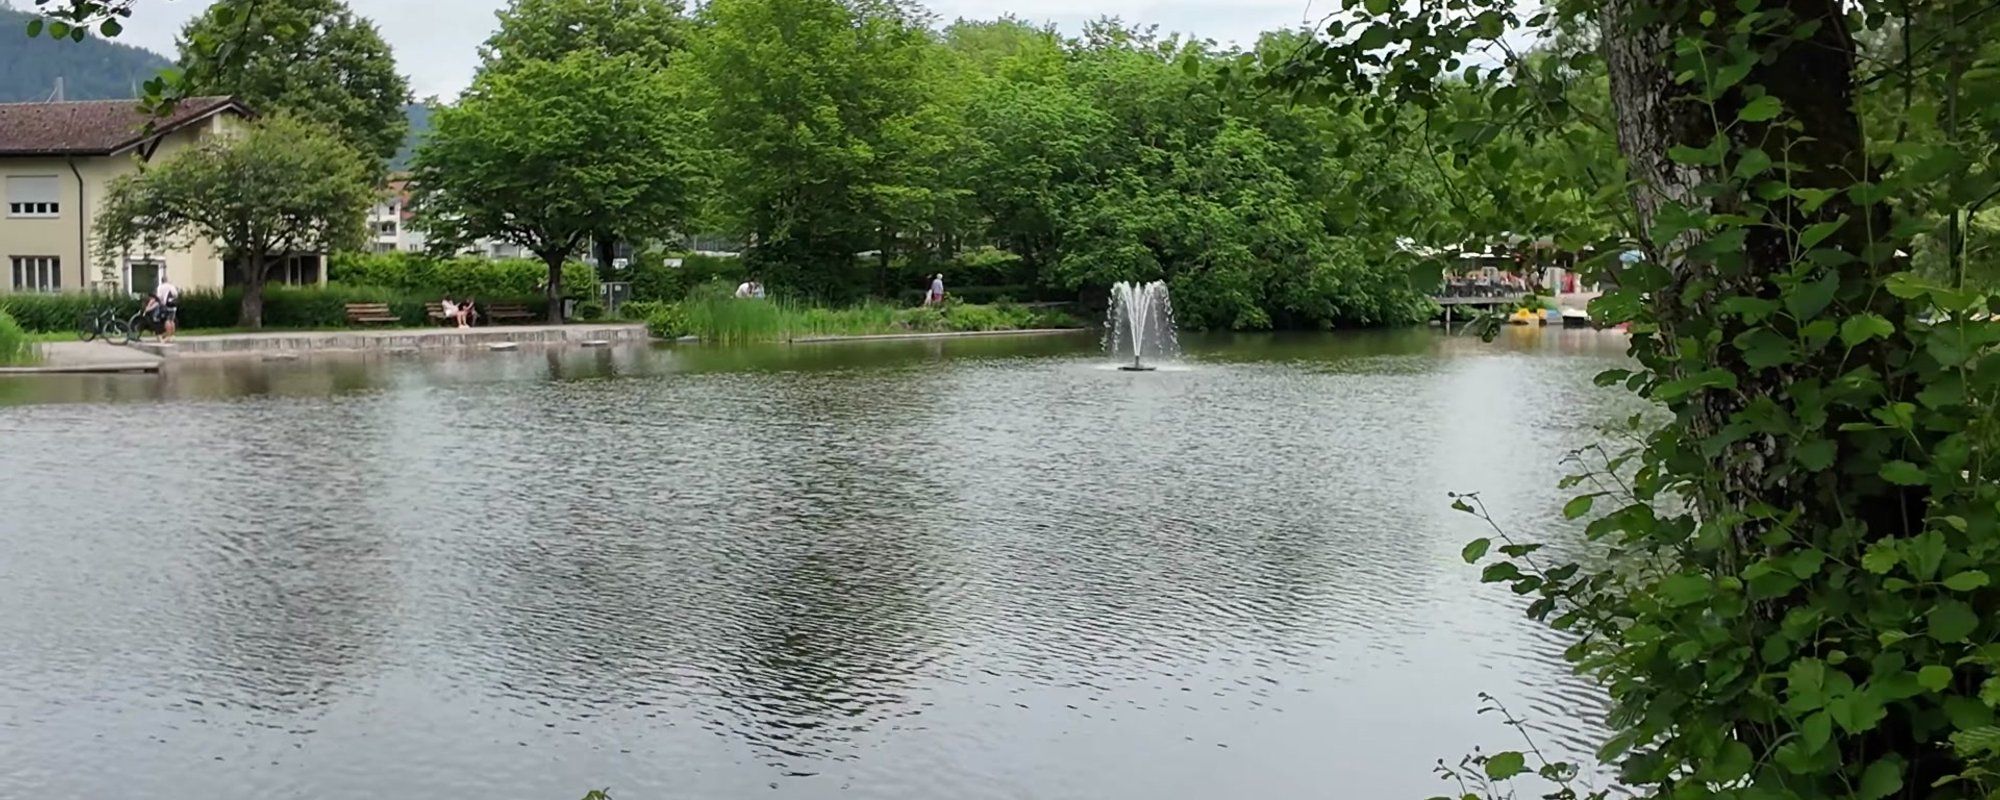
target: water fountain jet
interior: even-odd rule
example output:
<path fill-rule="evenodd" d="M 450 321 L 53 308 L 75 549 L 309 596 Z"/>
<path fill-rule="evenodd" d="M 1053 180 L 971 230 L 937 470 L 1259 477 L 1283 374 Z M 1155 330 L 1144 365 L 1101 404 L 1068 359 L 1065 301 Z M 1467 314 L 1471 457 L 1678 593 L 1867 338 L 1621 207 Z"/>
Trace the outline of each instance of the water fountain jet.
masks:
<path fill-rule="evenodd" d="M 1179 356 L 1179 347 L 1174 325 L 1169 291 L 1165 281 L 1156 281 L 1149 283 L 1122 282 L 1112 286 L 1110 314 L 1107 318 L 1106 350 L 1120 361 L 1119 369 L 1127 371 L 1151 371 L 1157 368 L 1146 361 L 1172 360 Z"/>

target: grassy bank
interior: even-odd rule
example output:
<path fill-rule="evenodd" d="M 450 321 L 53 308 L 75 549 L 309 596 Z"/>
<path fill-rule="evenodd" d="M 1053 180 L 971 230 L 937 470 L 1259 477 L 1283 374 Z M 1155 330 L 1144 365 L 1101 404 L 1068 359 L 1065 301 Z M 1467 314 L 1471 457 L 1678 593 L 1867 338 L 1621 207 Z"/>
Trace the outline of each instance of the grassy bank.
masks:
<path fill-rule="evenodd" d="M 692 335 L 713 343 L 778 342 L 807 337 L 1013 330 L 1084 327 L 1084 321 L 1067 312 L 1008 304 L 978 305 L 953 303 L 942 307 L 900 307 L 876 301 L 838 309 L 782 299 L 739 300 L 732 297 L 696 296 L 678 303 L 632 303 L 622 309 L 626 317 L 645 321 L 653 335 L 669 339 Z"/>
<path fill-rule="evenodd" d="M 32 364 L 37 360 L 38 351 L 30 335 L 7 313 L 0 311 L 0 366 L 20 366 Z"/>

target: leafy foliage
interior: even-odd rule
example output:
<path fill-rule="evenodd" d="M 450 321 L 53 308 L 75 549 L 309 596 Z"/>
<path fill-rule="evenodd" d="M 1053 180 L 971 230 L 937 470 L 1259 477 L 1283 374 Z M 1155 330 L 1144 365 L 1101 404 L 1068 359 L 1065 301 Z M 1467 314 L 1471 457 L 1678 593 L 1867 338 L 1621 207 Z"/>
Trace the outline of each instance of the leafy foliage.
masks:
<path fill-rule="evenodd" d="M 329 259 L 328 283 L 354 287 L 374 287 L 436 300 L 442 297 L 482 299 L 537 297 L 548 272 L 544 263 L 523 259 L 492 259 L 481 257 L 438 258 L 421 253 L 338 253 Z M 570 261 L 563 266 L 563 292 L 566 299 L 594 300 L 600 291 L 595 269 L 585 264 Z"/>
<path fill-rule="evenodd" d="M 364 221 L 375 196 L 364 157 L 320 127 L 285 116 L 272 116 L 252 124 L 240 135 L 214 136 L 143 171 L 122 177 L 111 184 L 96 217 L 96 255 L 103 264 L 114 264 L 134 244 L 161 251 L 200 242 L 215 242 L 225 263 L 235 264 L 244 283 L 239 324 L 250 329 L 261 327 L 263 290 L 269 268 L 289 253 L 325 252 L 358 246 L 365 236 Z"/>
<path fill-rule="evenodd" d="M 397 72 L 394 57 L 372 22 L 354 14 L 342 0 L 289 0 L 280 4 L 258 0 L 220 0 L 187 25 L 179 36 L 180 66 L 189 93 L 235 95 L 261 114 L 283 113 L 336 130 L 357 150 L 386 160 L 401 146 L 406 126 L 403 108 L 410 98 L 407 81 Z"/>
<path fill-rule="evenodd" d="M 573 52 L 592 52 L 607 57 L 633 57 L 652 68 L 664 68 L 684 45 L 689 25 L 682 3 L 672 0 L 515 0 L 498 14 L 499 28 L 480 48 L 486 70 L 502 70 L 529 61 L 558 61 Z"/>
<path fill-rule="evenodd" d="M 673 229 L 689 209 L 694 172 L 679 137 L 684 121 L 677 98 L 663 74 L 629 57 L 615 58 L 579 51 L 555 61 L 528 61 L 506 71 L 484 70 L 459 104 L 436 113 L 434 134 L 417 150 L 412 186 L 414 207 L 435 240 L 448 246 L 488 237 L 513 242 L 536 254 L 547 267 L 549 298 L 562 295 L 561 265 L 596 232 L 614 228 Z M 550 302 L 551 315 L 560 315 L 560 304 Z"/>
<path fill-rule="evenodd" d="M 1786 3 L 1657 6 L 1612 0 L 1572 0 L 1529 14 L 1510 3 L 1478 2 L 1438 7 L 1370 2 L 1331 21 L 1324 37 L 1265 74 L 1268 84 L 1311 98 L 1362 87 L 1364 114 L 1391 119 L 1469 111 L 1447 141 L 1470 161 L 1507 141 L 1587 140 L 1614 125 L 1634 181 L 1628 203 L 1608 204 L 1606 217 L 1631 237 L 1603 250 L 1643 249 L 1641 261 L 1604 260 L 1604 277 L 1619 288 L 1592 307 L 1604 322 L 1630 322 L 1637 369 L 1608 371 L 1598 383 L 1624 386 L 1662 405 L 1673 421 L 1656 428 L 1637 417 L 1615 433 L 1633 447 L 1578 451 L 1567 486 L 1590 490 L 1563 509 L 1604 552 L 1590 563 L 1556 563 L 1506 534 L 1474 495 L 1455 504 L 1494 525 L 1495 535 L 1466 547 L 1467 561 L 1488 561 L 1482 576 L 1531 599 L 1528 615 L 1579 636 L 1567 657 L 1610 691 L 1612 737 L 1600 753 L 1643 796 L 1684 798 L 1985 797 L 1994 789 L 1997 690 L 1990 576 L 2000 565 L 2000 466 L 1986 457 L 2000 442 L 2000 326 L 1991 321 L 2000 299 L 1968 286 L 1962 267 L 1917 276 L 1902 256 L 1919 237 L 1936 237 L 1942 260 L 1962 266 L 1970 252 L 1965 224 L 1996 191 L 1994 106 L 1976 83 L 1994 69 L 1994 24 L 1964 4 Z M 1861 119 L 1855 111 L 1892 103 L 1908 112 L 1924 94 L 1937 99 L 1936 127 Z M 1572 90 L 1608 62 L 1612 120 L 1593 120 Z M 1520 773 L 1527 759 L 1501 752 L 1479 761 L 1494 782 Z M 1518 57 L 1506 43 L 1536 29 L 1558 44 L 1548 53 Z M 1484 67 L 1467 56 L 1482 49 L 1503 54 L 1499 67 Z M 1898 42 L 1861 60 L 1856 41 Z M 1481 783 L 1464 794 L 1501 796 L 1506 788 Z M 1626 184 L 1591 181 L 1579 189 L 1624 191 Z M 1554 796 L 1577 797 L 1564 778 Z"/>
<path fill-rule="evenodd" d="M 10 366 L 30 363 L 36 359 L 37 351 L 35 344 L 29 339 L 28 335 L 12 316 L 0 309 L 0 366 Z"/>

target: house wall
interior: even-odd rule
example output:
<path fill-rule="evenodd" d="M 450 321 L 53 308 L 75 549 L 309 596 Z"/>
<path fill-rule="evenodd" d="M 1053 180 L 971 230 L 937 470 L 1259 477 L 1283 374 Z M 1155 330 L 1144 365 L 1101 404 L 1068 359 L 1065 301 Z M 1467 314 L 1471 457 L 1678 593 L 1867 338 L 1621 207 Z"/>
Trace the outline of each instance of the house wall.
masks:
<path fill-rule="evenodd" d="M 184 289 L 221 288 L 224 284 L 223 263 L 214 242 L 197 241 L 181 248 L 153 252 L 137 249 L 111 267 L 107 282 L 106 266 L 97 259 L 95 221 L 111 182 L 121 176 L 137 172 L 145 162 L 137 151 L 108 156 L 50 157 L 0 157 L 0 187 L 6 176 L 57 175 L 61 187 L 59 216 L 51 219 L 27 219 L 5 216 L 5 207 L 0 205 L 0 292 L 12 292 L 11 257 L 16 256 L 55 256 L 61 259 L 63 291 L 99 290 L 128 291 L 125 262 L 148 260 L 164 263 L 167 278 Z M 240 129 L 244 120 L 233 113 L 225 113 L 165 135 L 150 157 L 156 163 L 215 135 L 225 135 Z M 84 226 L 79 237 L 79 220 Z"/>

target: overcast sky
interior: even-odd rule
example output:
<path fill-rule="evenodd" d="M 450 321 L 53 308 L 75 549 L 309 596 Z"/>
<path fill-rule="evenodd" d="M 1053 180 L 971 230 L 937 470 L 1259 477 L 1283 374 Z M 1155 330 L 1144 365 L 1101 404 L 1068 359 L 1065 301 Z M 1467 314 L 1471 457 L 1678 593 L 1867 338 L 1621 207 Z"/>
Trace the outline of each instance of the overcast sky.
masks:
<path fill-rule="evenodd" d="M 1227 43 L 1252 43 L 1261 31 L 1297 27 L 1314 8 L 1334 9 L 1338 0 L 930 0 L 927 5 L 945 22 L 956 18 L 987 19 L 1010 13 L 1034 21 L 1050 21 L 1073 34 L 1088 20 L 1109 15 L 1133 22 L 1159 25 L 1163 31 L 1186 33 Z M 414 95 L 419 98 L 435 94 L 449 99 L 469 83 L 476 63 L 476 49 L 495 25 L 493 14 L 507 0 L 347 0 L 353 9 L 377 22 L 395 52 L 400 70 L 409 77 Z M 174 35 L 184 22 L 210 4 L 210 0 L 145 0 L 139 4 L 122 40 L 172 56 Z"/>

